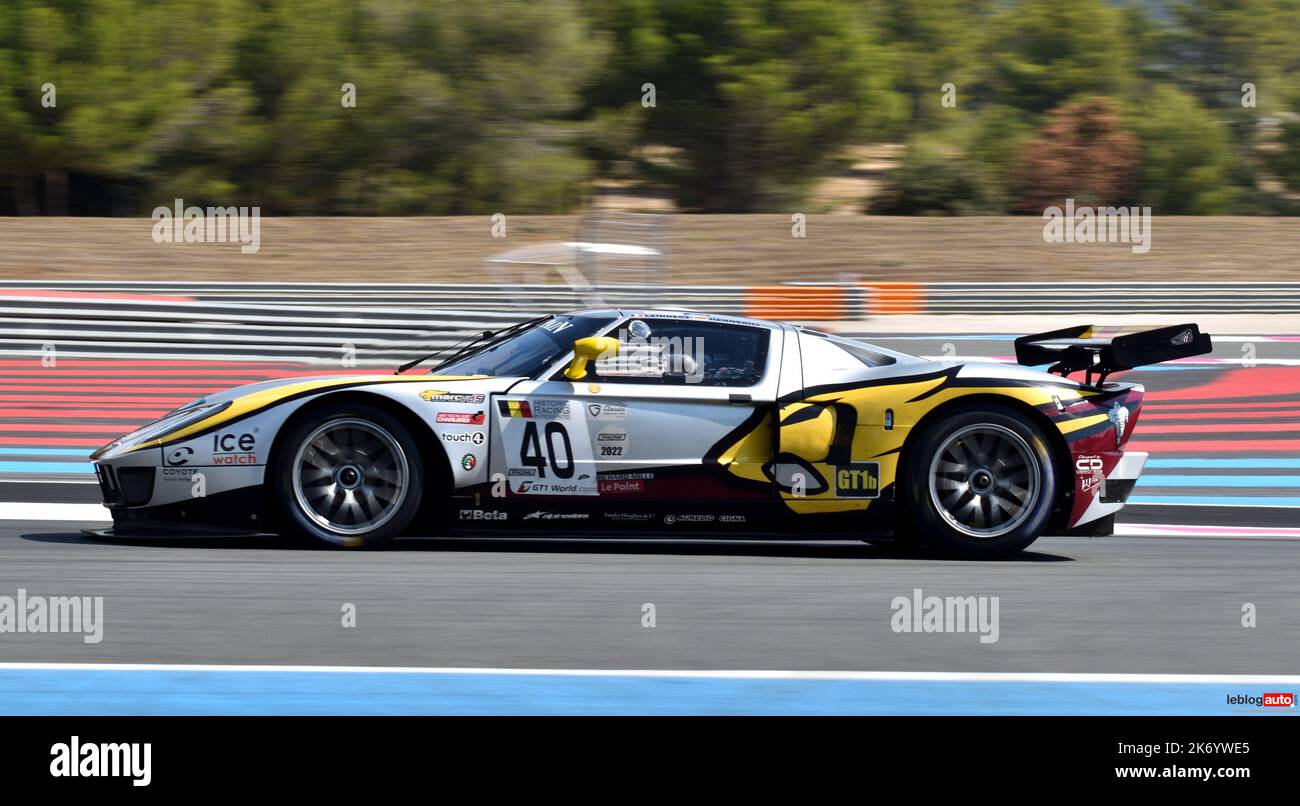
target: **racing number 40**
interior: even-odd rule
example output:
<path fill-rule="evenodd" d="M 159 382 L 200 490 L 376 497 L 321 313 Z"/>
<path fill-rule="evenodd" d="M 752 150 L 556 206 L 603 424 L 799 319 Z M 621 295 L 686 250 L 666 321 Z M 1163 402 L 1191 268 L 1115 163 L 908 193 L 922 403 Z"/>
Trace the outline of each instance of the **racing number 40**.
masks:
<path fill-rule="evenodd" d="M 574 463 L 571 443 L 565 427 L 561 423 L 554 421 L 547 422 L 544 431 L 546 451 L 543 451 L 542 441 L 539 437 L 537 421 L 529 420 L 526 424 L 520 452 L 520 460 L 523 467 L 536 467 L 539 479 L 545 477 L 549 459 L 549 467 L 556 477 L 564 479 L 572 478 L 574 472 Z M 561 465 L 556 436 L 563 450 L 563 462 Z"/>

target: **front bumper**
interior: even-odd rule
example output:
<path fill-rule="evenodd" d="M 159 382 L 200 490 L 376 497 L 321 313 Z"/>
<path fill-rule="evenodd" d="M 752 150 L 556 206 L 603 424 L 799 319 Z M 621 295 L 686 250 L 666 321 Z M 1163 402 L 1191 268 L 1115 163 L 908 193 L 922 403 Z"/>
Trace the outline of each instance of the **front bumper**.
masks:
<path fill-rule="evenodd" d="M 113 517 L 112 536 L 177 533 L 236 534 L 262 533 L 265 529 L 264 466 L 162 466 L 152 455 L 158 451 L 148 451 L 94 464 L 105 505 Z"/>

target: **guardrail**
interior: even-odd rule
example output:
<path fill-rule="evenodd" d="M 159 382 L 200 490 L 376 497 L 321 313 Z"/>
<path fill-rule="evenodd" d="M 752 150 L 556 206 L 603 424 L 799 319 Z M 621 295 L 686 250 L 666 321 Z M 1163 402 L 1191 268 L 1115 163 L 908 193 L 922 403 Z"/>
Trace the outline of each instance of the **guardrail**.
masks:
<path fill-rule="evenodd" d="M 790 321 L 846 320 L 902 314 L 1117 314 L 1300 313 L 1300 283 L 1005 283 L 888 283 L 745 286 L 607 286 L 586 291 L 559 286 L 504 286 L 481 284 L 377 284 L 368 286 L 300 283 L 130 282 L 87 281 L 0 281 L 0 354 L 37 356 L 52 345 L 63 356 L 291 360 L 337 365 L 343 359 L 361 366 L 393 364 L 422 353 L 446 348 L 475 331 L 495 328 L 537 314 L 600 305 L 628 307 L 678 307 Z"/>

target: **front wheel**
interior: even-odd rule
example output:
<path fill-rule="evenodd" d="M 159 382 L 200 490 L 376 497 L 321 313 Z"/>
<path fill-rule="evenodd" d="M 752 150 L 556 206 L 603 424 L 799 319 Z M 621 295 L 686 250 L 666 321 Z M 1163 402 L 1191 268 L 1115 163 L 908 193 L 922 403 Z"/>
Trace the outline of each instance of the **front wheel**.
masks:
<path fill-rule="evenodd" d="M 920 541 L 942 553 L 971 558 L 996 558 L 1011 555 L 1027 547 L 1042 533 L 1052 513 L 1057 493 L 1057 474 L 1051 449 L 1038 426 L 1021 413 L 995 404 L 963 408 L 924 429 L 908 455 L 903 478 L 904 517 L 909 517 Z"/>
<path fill-rule="evenodd" d="M 291 427 L 280 442 L 275 459 L 274 487 L 283 525 L 291 532 L 313 538 L 335 546 L 351 548 L 373 547 L 390 541 L 408 526 L 419 508 L 423 483 L 421 461 L 414 439 L 403 424 L 384 411 L 360 403 L 317 409 Z"/>

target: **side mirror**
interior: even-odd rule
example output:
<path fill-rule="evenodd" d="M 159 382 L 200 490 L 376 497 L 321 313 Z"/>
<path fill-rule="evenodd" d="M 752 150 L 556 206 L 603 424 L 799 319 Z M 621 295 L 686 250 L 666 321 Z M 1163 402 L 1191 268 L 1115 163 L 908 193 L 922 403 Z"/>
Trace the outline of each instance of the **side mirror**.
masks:
<path fill-rule="evenodd" d="M 617 339 L 612 337 L 587 337 L 574 341 L 574 356 L 569 365 L 564 371 L 564 376 L 571 381 L 578 381 L 587 376 L 587 362 L 611 355 L 617 355 L 619 348 L 619 343 Z"/>

